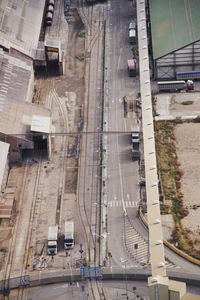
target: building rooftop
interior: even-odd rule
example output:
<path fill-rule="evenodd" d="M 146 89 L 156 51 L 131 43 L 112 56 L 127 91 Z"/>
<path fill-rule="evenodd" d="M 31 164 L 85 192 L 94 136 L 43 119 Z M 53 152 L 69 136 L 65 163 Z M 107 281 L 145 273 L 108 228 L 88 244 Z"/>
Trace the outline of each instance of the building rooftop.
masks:
<path fill-rule="evenodd" d="M 13 135 L 20 134 L 25 134 L 30 131 L 30 128 L 33 115 L 43 116 L 50 117 L 50 112 L 47 108 L 31 103 L 32 99 L 33 72 L 32 61 L 24 58 L 23 61 L 19 58 L 9 54 L 1 50 L 0 53 L 0 121 L 0 132 Z"/>
<path fill-rule="evenodd" d="M 31 122 L 31 131 L 46 133 L 49 133 L 50 131 L 51 122 L 50 121 L 50 117 L 39 116 L 37 115 L 33 115 Z"/>
<path fill-rule="evenodd" d="M 176 50 L 184 47 L 196 41 L 200 40 L 200 17 L 199 0 L 192 0 L 188 1 L 180 0 L 173 1 L 169 0 L 150 0 L 150 5 L 151 27 L 152 38 L 153 58 L 157 59 L 163 56 Z"/>
<path fill-rule="evenodd" d="M 23 0 L 19 1 L 11 0 L 9 1 L 0 1 L 0 45 L 1 45 L 8 49 L 12 48 L 16 49 L 25 54 L 29 56 L 34 58 L 39 38 L 45 4 L 45 0 L 36 1 L 34 0 L 28 0 L 30 1 Z"/>

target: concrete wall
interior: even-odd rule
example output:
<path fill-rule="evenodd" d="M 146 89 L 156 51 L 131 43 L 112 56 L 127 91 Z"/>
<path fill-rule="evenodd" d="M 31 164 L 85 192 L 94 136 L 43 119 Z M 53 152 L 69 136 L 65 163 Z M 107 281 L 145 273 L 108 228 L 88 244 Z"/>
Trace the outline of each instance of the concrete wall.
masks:
<path fill-rule="evenodd" d="M 31 103 L 32 103 L 33 96 L 34 86 L 34 74 L 33 67 L 32 65 L 30 80 L 29 79 L 29 84 L 27 89 L 26 100 L 27 101 Z"/>

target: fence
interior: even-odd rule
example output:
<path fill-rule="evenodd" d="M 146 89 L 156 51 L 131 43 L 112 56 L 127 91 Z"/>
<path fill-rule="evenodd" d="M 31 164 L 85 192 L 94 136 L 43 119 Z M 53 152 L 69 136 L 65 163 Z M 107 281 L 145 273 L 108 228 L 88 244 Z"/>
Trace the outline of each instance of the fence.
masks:
<path fill-rule="evenodd" d="M 3 280 L 0 281 L 0 293 L 4 293 L 9 290 L 17 288 L 24 287 L 28 286 L 30 283 L 30 277 L 29 275 L 25 275 L 25 276 L 16 277 Z"/>
<path fill-rule="evenodd" d="M 83 277 L 84 275 L 84 278 L 102 278 L 101 268 L 100 266 L 98 267 L 80 267 L 80 272 Z"/>

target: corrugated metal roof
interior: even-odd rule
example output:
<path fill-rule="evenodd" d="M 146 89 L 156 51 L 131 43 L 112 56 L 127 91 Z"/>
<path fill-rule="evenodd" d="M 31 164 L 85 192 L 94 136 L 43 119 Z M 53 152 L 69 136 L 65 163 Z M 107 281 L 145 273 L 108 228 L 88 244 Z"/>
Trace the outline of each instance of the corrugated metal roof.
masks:
<path fill-rule="evenodd" d="M 12 0 L 8 1 L 0 1 L 0 44 L 8 48 L 12 47 L 34 58 L 38 42 L 45 4 L 45 0 L 36 1 L 34 0 L 23 0 L 17 1 Z"/>
<path fill-rule="evenodd" d="M 29 88 L 31 89 L 32 80 L 33 72 L 32 61 L 27 59 L 23 58 L 23 61 L 19 58 L 10 55 L 5 52 L 0 51 L 0 62 L 1 66 L 0 71 L 0 83 L 1 81 L 0 90 L 0 132 L 13 135 L 18 134 L 25 134 L 30 131 L 32 116 L 35 114 L 39 116 L 43 116 L 50 117 L 50 112 L 47 108 L 31 103 L 26 100 L 32 101 L 32 94 L 28 95 Z"/>
<path fill-rule="evenodd" d="M 4 174 L 7 160 L 8 153 L 9 147 L 10 145 L 8 143 L 2 142 L 0 140 L 0 187 L 1 187 Z"/>
<path fill-rule="evenodd" d="M 37 115 L 33 115 L 31 122 L 31 131 L 46 133 L 49 133 L 50 131 L 50 117 L 39 116 Z"/>
<path fill-rule="evenodd" d="M 180 0 L 150 0 L 151 31 L 152 35 L 153 58 L 157 59 L 163 56 L 176 50 L 184 47 L 196 41 L 200 40 L 200 17 L 199 0 L 192 0 L 188 1 Z"/>

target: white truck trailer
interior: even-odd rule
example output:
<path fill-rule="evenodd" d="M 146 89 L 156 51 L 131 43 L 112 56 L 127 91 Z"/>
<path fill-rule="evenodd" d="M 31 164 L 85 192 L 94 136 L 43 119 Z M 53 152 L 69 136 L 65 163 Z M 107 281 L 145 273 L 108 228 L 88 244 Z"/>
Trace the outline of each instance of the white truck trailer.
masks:
<path fill-rule="evenodd" d="M 133 145 L 138 144 L 140 143 L 139 130 L 140 132 L 139 125 L 140 124 L 135 124 L 131 126 L 131 140 Z"/>
<path fill-rule="evenodd" d="M 132 149 L 132 159 L 133 161 L 136 160 L 140 159 L 140 145 L 139 147 L 140 143 L 140 129 L 139 124 L 135 124 L 131 126 L 131 133 L 132 131 L 131 135 Z"/>
<path fill-rule="evenodd" d="M 132 44 L 136 43 L 136 36 L 137 38 L 136 34 L 136 30 L 134 29 L 130 29 L 129 32 L 129 40 L 130 44 Z"/>
<path fill-rule="evenodd" d="M 74 246 L 74 222 L 72 221 L 67 221 L 65 222 L 64 235 L 64 249 L 67 250 L 72 249 Z"/>
<path fill-rule="evenodd" d="M 57 225 L 55 226 L 50 226 L 48 229 L 48 247 L 47 252 L 49 255 L 53 255 L 57 254 L 57 247 L 58 231 L 58 227 Z"/>

